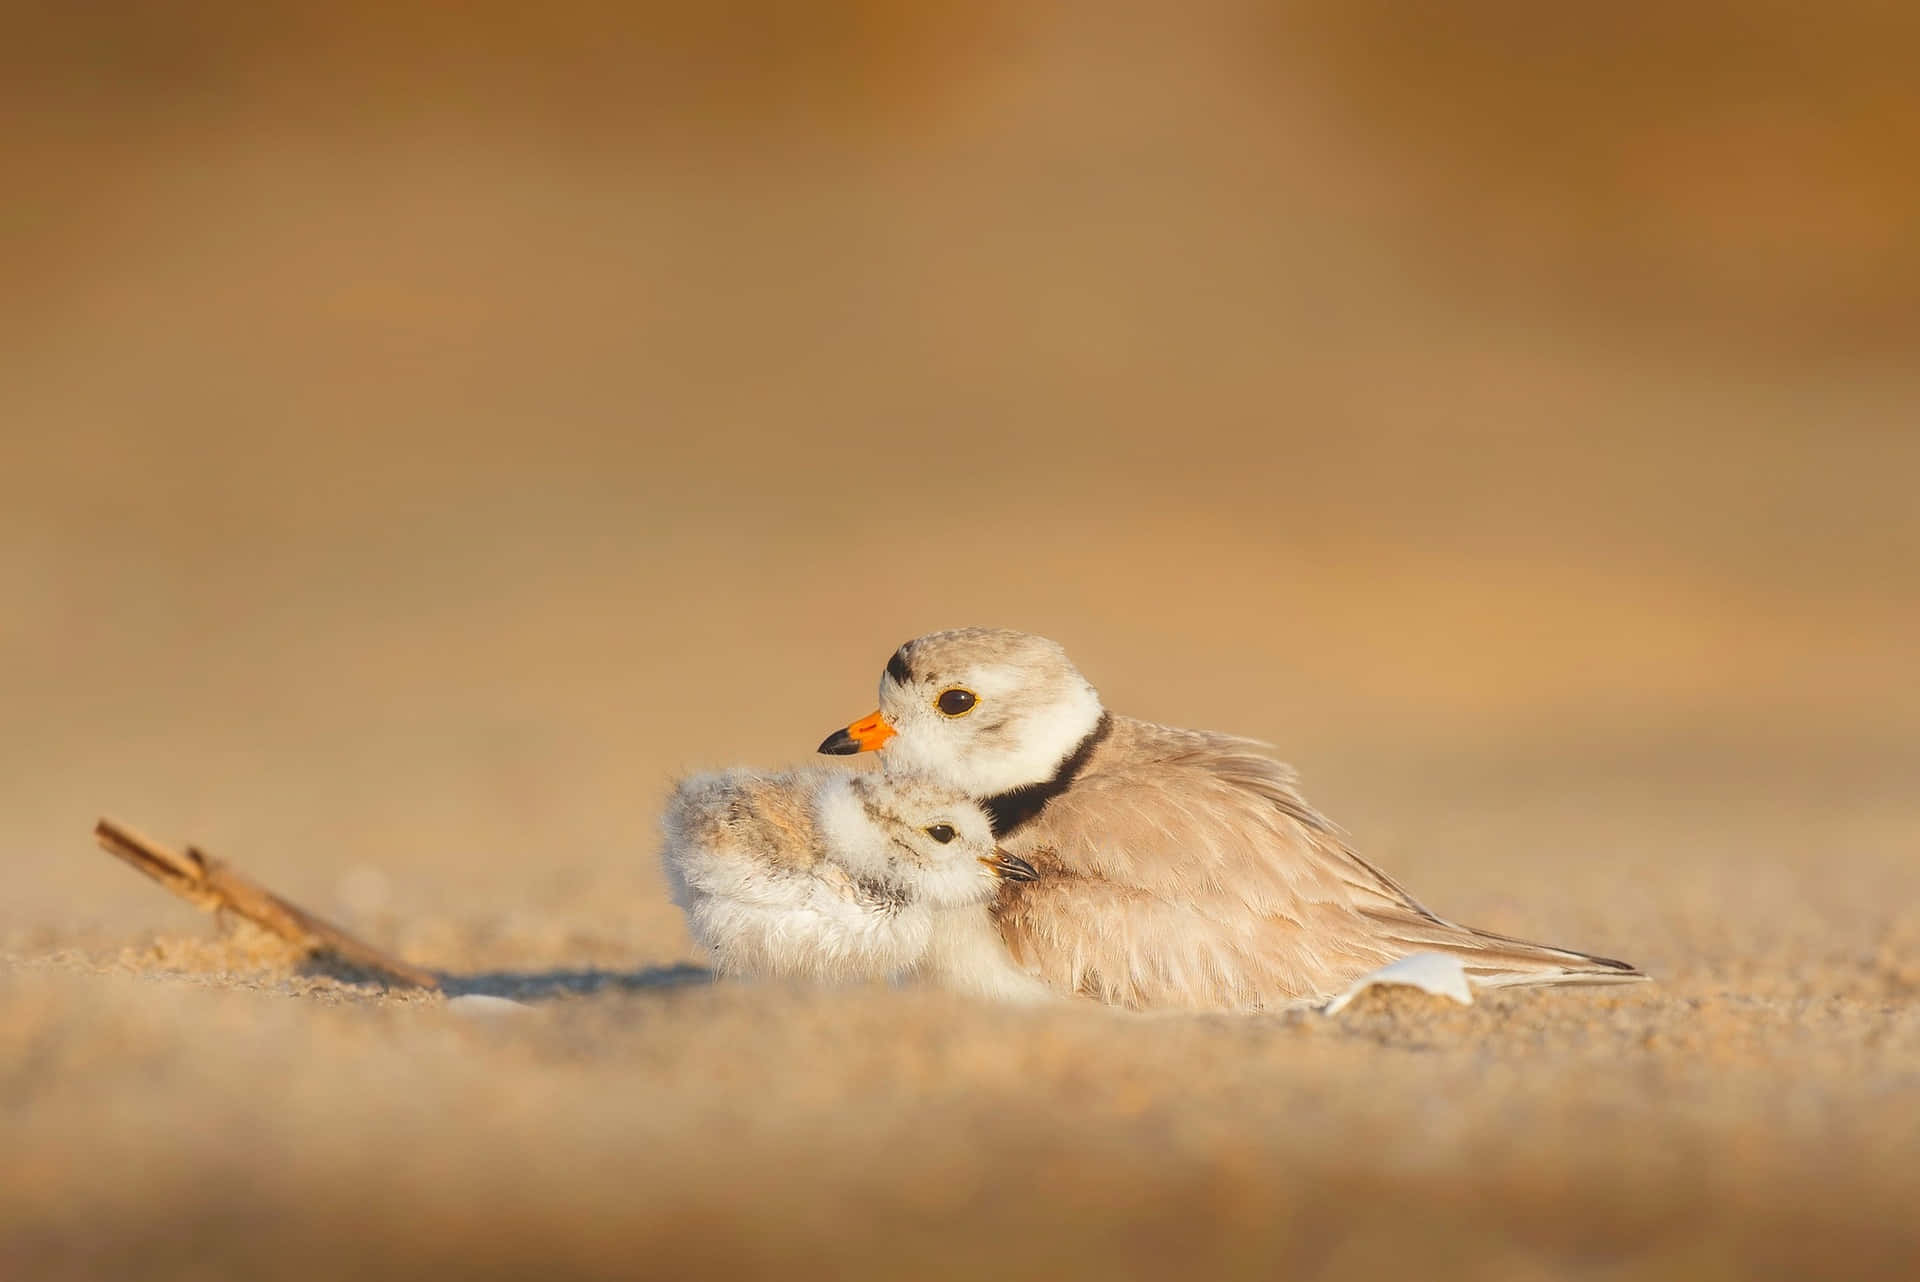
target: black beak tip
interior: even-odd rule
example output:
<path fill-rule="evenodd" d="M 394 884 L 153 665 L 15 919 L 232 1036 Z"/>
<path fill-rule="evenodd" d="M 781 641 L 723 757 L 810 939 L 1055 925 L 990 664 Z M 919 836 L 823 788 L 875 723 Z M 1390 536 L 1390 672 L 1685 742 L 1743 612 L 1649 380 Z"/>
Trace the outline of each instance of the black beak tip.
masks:
<path fill-rule="evenodd" d="M 844 728 L 831 733 L 819 746 L 816 752 L 826 755 L 854 755 L 860 751 L 860 745 Z"/>
<path fill-rule="evenodd" d="M 1026 861 L 1001 850 L 997 856 L 997 864 L 1001 877 L 1006 880 L 1021 882 L 1033 882 L 1039 879 L 1038 871 Z"/>

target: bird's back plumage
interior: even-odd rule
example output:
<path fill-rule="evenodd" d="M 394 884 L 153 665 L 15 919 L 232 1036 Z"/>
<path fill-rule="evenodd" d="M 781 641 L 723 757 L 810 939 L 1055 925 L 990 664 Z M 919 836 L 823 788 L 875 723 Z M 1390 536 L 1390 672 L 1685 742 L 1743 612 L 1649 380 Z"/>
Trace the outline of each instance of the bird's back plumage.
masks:
<path fill-rule="evenodd" d="M 1300 796 L 1293 772 L 1255 741 L 1117 717 L 1073 784 L 1003 842 L 1040 871 L 1036 882 L 1002 887 L 993 915 L 1011 955 L 1055 988 L 1134 1008 L 1269 1009 L 1325 999 L 1358 977 L 1413 952 L 1436 951 L 1459 956 L 1469 976 L 1482 986 L 1626 982 L 1645 977 L 1626 964 L 1482 932 L 1441 919 L 1348 846 L 1342 834 Z"/>

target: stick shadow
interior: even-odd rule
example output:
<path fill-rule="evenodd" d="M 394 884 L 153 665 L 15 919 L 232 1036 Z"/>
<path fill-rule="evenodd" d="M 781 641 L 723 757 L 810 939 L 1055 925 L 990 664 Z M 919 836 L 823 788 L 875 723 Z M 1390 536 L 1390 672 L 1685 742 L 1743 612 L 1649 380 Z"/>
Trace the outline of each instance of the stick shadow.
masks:
<path fill-rule="evenodd" d="M 643 992 L 711 982 L 715 977 L 709 968 L 688 963 L 678 964 L 627 971 L 594 968 L 539 971 L 497 971 L 462 975 L 442 974 L 442 990 L 449 998 L 472 995 L 502 997 L 524 1002 L 609 992 Z"/>

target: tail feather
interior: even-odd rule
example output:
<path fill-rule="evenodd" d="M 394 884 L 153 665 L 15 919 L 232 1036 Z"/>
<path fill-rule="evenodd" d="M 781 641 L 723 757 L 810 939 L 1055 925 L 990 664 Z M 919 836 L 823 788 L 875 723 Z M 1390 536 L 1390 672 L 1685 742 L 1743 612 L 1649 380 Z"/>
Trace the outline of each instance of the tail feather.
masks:
<path fill-rule="evenodd" d="M 1650 977 L 1633 965 L 1623 961 L 1540 944 L 1435 919 L 1369 913 L 1382 929 L 1382 936 L 1408 952 L 1431 951 L 1457 956 L 1471 981 L 1483 988 L 1559 985 L 1594 985 L 1644 982 Z"/>

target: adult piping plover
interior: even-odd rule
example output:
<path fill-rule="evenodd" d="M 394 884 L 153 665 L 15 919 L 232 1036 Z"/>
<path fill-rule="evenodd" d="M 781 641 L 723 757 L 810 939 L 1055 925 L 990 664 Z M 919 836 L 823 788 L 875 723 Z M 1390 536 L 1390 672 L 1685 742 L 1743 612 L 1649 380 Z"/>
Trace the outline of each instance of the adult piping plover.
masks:
<path fill-rule="evenodd" d="M 774 774 L 739 771 L 696 776 L 679 783 L 665 811 L 663 861 L 675 902 L 684 909 L 693 936 L 712 953 L 721 974 L 851 981 L 922 973 L 938 980 L 949 966 L 961 965 L 959 987 L 998 992 L 975 975 L 992 972 L 992 956 L 977 960 L 978 940 L 993 935 L 986 907 L 1002 880 L 1034 876 L 1031 866 L 997 848 L 986 813 L 959 791 L 921 778 L 813 770 Z M 997 982 L 1013 992 L 1032 980 L 1011 972 Z"/>
<path fill-rule="evenodd" d="M 1457 955 L 1474 983 L 1484 987 L 1632 982 L 1646 977 L 1627 963 L 1503 937 L 1442 919 L 1355 852 L 1297 790 L 1294 773 L 1259 742 L 1216 733 L 1171 728 L 1111 714 L 1059 645 L 1041 637 L 1005 630 L 965 629 L 932 633 L 902 645 L 885 665 L 877 712 L 828 737 L 818 750 L 835 756 L 885 747 L 882 765 L 934 777 L 978 800 L 990 817 L 994 839 L 1037 871 L 1037 878 L 1000 887 L 991 914 L 1008 959 L 1058 992 L 1140 1009 L 1253 1010 L 1326 999 L 1363 975 L 1412 953 Z"/>

